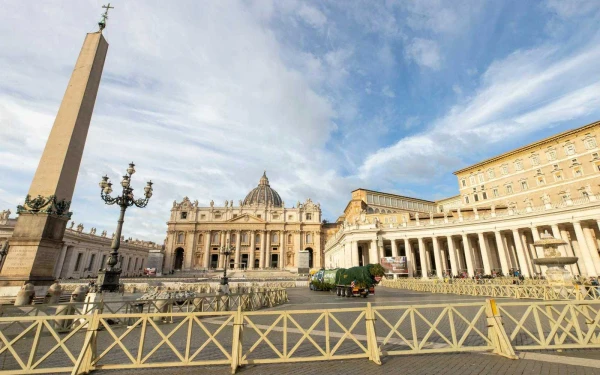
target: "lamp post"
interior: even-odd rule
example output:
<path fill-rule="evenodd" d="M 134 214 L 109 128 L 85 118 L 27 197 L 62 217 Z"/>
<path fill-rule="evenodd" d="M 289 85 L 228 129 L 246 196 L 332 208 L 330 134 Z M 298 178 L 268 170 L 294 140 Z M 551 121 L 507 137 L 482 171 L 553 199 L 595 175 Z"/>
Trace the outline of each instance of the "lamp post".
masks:
<path fill-rule="evenodd" d="M 230 245 L 230 242 L 229 237 L 226 241 L 226 245 L 220 248 L 220 253 L 225 256 L 224 272 L 223 276 L 221 280 L 221 292 L 225 294 L 229 292 L 228 280 L 227 275 L 227 269 L 229 265 L 229 257 L 235 250 L 234 246 Z"/>
<path fill-rule="evenodd" d="M 120 246 L 121 235 L 124 219 L 126 209 L 134 205 L 140 208 L 146 207 L 152 195 L 153 190 L 151 181 L 148 181 L 144 189 L 144 198 L 135 199 L 133 193 L 133 189 L 130 185 L 132 176 L 135 172 L 135 165 L 132 161 L 127 169 L 127 173 L 123 178 L 121 182 L 122 189 L 122 195 L 113 198 L 110 194 L 112 193 L 112 184 L 109 180 L 108 176 L 105 175 L 99 185 L 101 189 L 101 197 L 107 205 L 117 204 L 121 208 L 116 231 L 111 246 L 112 250 L 106 263 L 106 268 L 99 271 L 98 274 L 97 284 L 100 291 L 118 291 L 120 275 L 122 270 L 116 267 L 118 261 L 118 250 Z"/>

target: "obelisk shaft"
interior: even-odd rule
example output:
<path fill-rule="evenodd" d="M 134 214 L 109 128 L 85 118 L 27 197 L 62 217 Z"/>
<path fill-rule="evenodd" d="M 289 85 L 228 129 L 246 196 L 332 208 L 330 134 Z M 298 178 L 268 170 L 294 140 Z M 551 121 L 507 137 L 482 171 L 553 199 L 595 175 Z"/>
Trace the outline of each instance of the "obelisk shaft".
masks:
<path fill-rule="evenodd" d="M 75 186 L 107 52 L 108 46 L 101 32 L 87 34 L 51 131 L 28 193 L 30 200 L 40 196 L 39 202 L 26 203 L 18 208 L 19 216 L 12 236 L 9 241 L 10 247 L 0 274 L 0 286 L 19 286 L 31 281 L 37 286 L 49 285 L 53 280 L 53 272 L 63 241 L 64 232 L 70 216 L 69 209 Z M 14 294 L 4 287 L 0 294 Z M 43 205 L 47 200 L 52 203 Z"/>

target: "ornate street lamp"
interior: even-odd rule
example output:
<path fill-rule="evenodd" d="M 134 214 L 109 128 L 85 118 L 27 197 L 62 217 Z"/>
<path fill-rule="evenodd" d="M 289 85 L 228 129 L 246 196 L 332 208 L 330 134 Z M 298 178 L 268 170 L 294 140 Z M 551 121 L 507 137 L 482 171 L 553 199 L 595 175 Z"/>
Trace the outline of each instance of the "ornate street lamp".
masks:
<path fill-rule="evenodd" d="M 122 189 L 122 195 L 113 198 L 109 195 L 112 193 L 112 184 L 109 180 L 108 176 L 105 175 L 99 185 L 101 189 L 101 198 L 109 205 L 118 204 L 121 208 L 116 232 L 113 238 L 110 255 L 106 263 L 106 268 L 99 271 L 97 281 L 98 291 L 118 291 L 119 285 L 119 280 L 122 269 L 115 267 L 119 261 L 118 256 L 118 250 L 120 246 L 121 235 L 124 219 L 126 209 L 134 205 L 140 208 L 146 207 L 152 195 L 153 190 L 151 181 L 148 181 L 144 189 L 144 198 L 135 199 L 133 193 L 133 189 L 130 185 L 132 176 L 135 172 L 135 165 L 132 161 L 127 169 L 127 173 L 123 178 L 121 182 Z"/>
<path fill-rule="evenodd" d="M 222 285 L 221 290 L 224 294 L 228 293 L 228 286 L 227 269 L 229 266 L 229 256 L 234 253 L 235 249 L 235 247 L 231 245 L 230 244 L 229 237 L 226 241 L 226 245 L 221 247 L 220 249 L 220 253 L 225 256 L 225 258 L 224 273 L 220 284 Z"/>

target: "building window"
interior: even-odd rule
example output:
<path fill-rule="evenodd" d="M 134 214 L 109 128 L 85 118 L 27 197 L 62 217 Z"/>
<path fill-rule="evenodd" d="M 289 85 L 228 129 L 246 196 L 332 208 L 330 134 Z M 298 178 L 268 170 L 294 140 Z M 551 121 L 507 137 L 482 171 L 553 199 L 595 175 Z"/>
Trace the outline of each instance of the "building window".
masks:
<path fill-rule="evenodd" d="M 462 187 L 466 187 L 466 179 L 461 179 L 461 181 Z"/>
<path fill-rule="evenodd" d="M 595 165 L 596 171 L 599 172 L 600 172 L 600 162 L 596 162 Z"/>
<path fill-rule="evenodd" d="M 501 166 L 501 172 L 503 175 L 507 175 L 509 173 L 508 166 L 508 164 L 507 166 L 506 164 Z"/>
<path fill-rule="evenodd" d="M 516 171 L 520 171 L 523 170 L 523 165 L 521 161 L 519 160 L 515 162 L 515 167 Z"/>
<path fill-rule="evenodd" d="M 537 184 L 538 186 L 543 185 L 545 184 L 545 180 L 543 176 L 538 176 L 537 179 Z"/>
<path fill-rule="evenodd" d="M 573 176 L 575 177 L 579 177 L 583 176 L 583 171 L 581 167 L 582 166 L 576 166 L 574 167 L 573 168 Z"/>
<path fill-rule="evenodd" d="M 277 243 L 279 242 L 279 238 L 277 233 L 274 233 L 272 236 L 272 243 Z"/>
<path fill-rule="evenodd" d="M 290 246 L 293 242 L 293 236 L 294 235 L 290 234 L 288 236 L 288 242 L 287 242 Z"/>
<path fill-rule="evenodd" d="M 499 197 L 499 192 L 497 188 L 494 188 L 493 191 L 493 196 L 495 197 Z"/>
<path fill-rule="evenodd" d="M 260 234 L 256 234 L 255 241 L 256 244 L 259 244 L 261 239 L 261 235 Z"/>
<path fill-rule="evenodd" d="M 487 198 L 487 193 L 486 192 L 482 192 L 482 199 L 486 200 Z"/>
<path fill-rule="evenodd" d="M 231 234 L 231 236 L 230 240 L 232 244 L 235 243 L 236 243 L 236 238 L 237 240 L 236 234 Z"/>
<path fill-rule="evenodd" d="M 272 214 L 272 218 L 273 220 L 277 220 L 279 219 L 279 215 L 277 214 Z"/>
<path fill-rule="evenodd" d="M 367 197 L 367 203 L 373 203 L 373 196 L 372 194 L 368 194 Z"/>
<path fill-rule="evenodd" d="M 257 214 L 257 217 L 260 218 L 263 216 L 261 214 Z"/>
<path fill-rule="evenodd" d="M 567 155 L 574 155 L 576 150 L 575 151 L 575 146 L 573 144 L 569 144 L 564 147 L 566 156 Z"/>
<path fill-rule="evenodd" d="M 312 220 L 312 214 L 310 213 L 306 213 L 306 220 Z"/>
<path fill-rule="evenodd" d="M 201 220 L 206 220 L 206 215 L 205 214 L 201 214 L 200 217 Z"/>
<path fill-rule="evenodd" d="M 233 214 L 233 218 L 234 218 L 238 217 L 238 214 Z"/>
<path fill-rule="evenodd" d="M 589 195 L 587 191 L 583 190 L 581 190 L 581 194 L 583 198 L 589 198 Z"/>
<path fill-rule="evenodd" d="M 78 253 L 76 260 L 74 271 L 79 271 L 81 260 L 83 254 L 82 253 Z"/>
<path fill-rule="evenodd" d="M 513 192 L 512 185 L 506 185 L 505 190 L 506 188 L 506 193 L 508 194 L 512 194 Z"/>
<path fill-rule="evenodd" d="M 293 219 L 293 215 L 288 215 L 288 220 L 292 221 Z"/>
<path fill-rule="evenodd" d="M 557 160 L 556 159 L 557 155 L 555 150 L 549 150 L 547 153 L 547 157 L 549 161 Z"/>
<path fill-rule="evenodd" d="M 106 259 L 106 255 L 102 255 L 101 261 L 100 264 L 100 268 L 104 267 L 104 266 Z"/>
<path fill-rule="evenodd" d="M 590 138 L 592 137 L 588 138 L 584 142 L 586 149 L 592 149 L 598 146 L 597 145 L 595 138 Z"/>
<path fill-rule="evenodd" d="M 483 183 L 484 181 L 484 177 L 483 173 L 479 173 L 478 175 L 478 179 L 480 183 Z"/>
<path fill-rule="evenodd" d="M 468 204 L 469 204 L 469 197 L 467 196 L 465 196 L 465 203 Z"/>
<path fill-rule="evenodd" d="M 183 233 L 179 233 L 177 238 L 177 242 L 179 243 L 183 243 L 184 241 L 184 235 Z"/>
<path fill-rule="evenodd" d="M 536 166 L 540 164 L 540 160 L 538 155 L 533 155 L 531 159 L 533 167 L 534 166 Z"/>
<path fill-rule="evenodd" d="M 528 188 L 528 186 L 527 181 L 521 181 L 521 189 L 523 190 L 527 190 Z"/>
<path fill-rule="evenodd" d="M 219 213 L 215 213 L 215 219 L 221 219 L 222 215 Z"/>
<path fill-rule="evenodd" d="M 476 193 L 473 195 L 474 199 L 475 202 L 479 201 L 478 193 L 477 195 Z"/>
<path fill-rule="evenodd" d="M 493 169 L 489 169 L 488 172 L 488 178 L 491 179 L 495 177 L 495 173 Z"/>
<path fill-rule="evenodd" d="M 244 243 L 248 243 L 248 233 L 246 232 L 242 232 L 241 235 L 241 242 Z"/>
<path fill-rule="evenodd" d="M 561 181 L 563 180 L 562 173 L 563 172 L 556 172 L 555 171 L 554 176 L 555 181 Z"/>
<path fill-rule="evenodd" d="M 470 179 L 470 184 L 472 185 L 476 184 L 476 180 L 474 175 L 472 175 L 468 178 Z"/>
<path fill-rule="evenodd" d="M 312 235 L 313 234 L 310 233 L 306 234 L 306 242 L 310 244 L 311 242 L 312 244 Z"/>
<path fill-rule="evenodd" d="M 185 212 L 181 212 L 180 214 L 180 218 L 183 219 L 187 219 L 187 214 L 189 213 Z"/>
<path fill-rule="evenodd" d="M 212 236 L 212 243 L 214 244 L 218 244 L 219 242 L 219 233 L 214 233 Z"/>

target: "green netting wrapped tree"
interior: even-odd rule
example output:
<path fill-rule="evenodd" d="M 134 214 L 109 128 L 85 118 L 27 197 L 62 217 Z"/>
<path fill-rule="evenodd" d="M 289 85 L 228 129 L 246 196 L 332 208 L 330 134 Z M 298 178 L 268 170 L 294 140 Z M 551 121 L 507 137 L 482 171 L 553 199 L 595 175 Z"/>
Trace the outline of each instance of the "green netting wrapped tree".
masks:
<path fill-rule="evenodd" d="M 354 280 L 355 286 L 362 288 L 370 287 L 376 283 L 375 277 L 384 275 L 385 271 L 381 265 L 377 264 L 370 264 L 366 266 L 360 266 L 342 270 L 337 274 L 336 285 L 350 285 Z"/>

